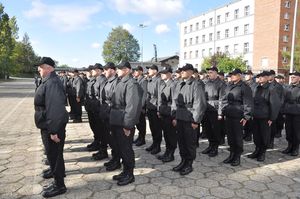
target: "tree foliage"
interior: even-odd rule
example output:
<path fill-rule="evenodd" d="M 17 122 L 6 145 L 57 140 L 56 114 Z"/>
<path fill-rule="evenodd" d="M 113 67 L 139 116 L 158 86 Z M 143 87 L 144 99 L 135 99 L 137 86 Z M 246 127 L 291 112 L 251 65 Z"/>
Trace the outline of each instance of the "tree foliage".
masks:
<path fill-rule="evenodd" d="M 111 62 L 118 63 L 121 61 L 138 61 L 140 56 L 140 52 L 139 54 L 140 48 L 138 42 L 133 36 L 133 35 L 126 30 L 119 26 L 119 27 L 112 29 L 106 41 L 104 42 L 102 55 L 105 62 Z"/>
<path fill-rule="evenodd" d="M 247 68 L 245 61 L 243 61 L 242 57 L 232 58 L 227 55 L 223 53 L 217 53 L 213 55 L 205 58 L 202 64 L 202 67 L 207 68 L 207 67 L 216 66 L 219 70 L 220 71 L 226 72 L 226 73 L 231 71 L 237 68 L 242 69 L 240 70 L 245 71 Z"/>
<path fill-rule="evenodd" d="M 294 67 L 293 65 L 294 70 L 300 71 L 300 34 L 299 32 L 296 36 L 296 42 L 294 54 Z M 291 51 L 289 51 L 283 52 L 282 50 L 282 56 L 286 58 L 287 58 L 288 63 L 291 59 Z M 290 62 L 287 66 L 287 68 L 290 68 Z"/>

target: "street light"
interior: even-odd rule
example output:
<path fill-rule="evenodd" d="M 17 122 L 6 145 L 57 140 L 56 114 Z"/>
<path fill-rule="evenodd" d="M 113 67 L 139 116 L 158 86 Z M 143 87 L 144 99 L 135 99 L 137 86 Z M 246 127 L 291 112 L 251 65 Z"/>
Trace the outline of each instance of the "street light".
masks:
<path fill-rule="evenodd" d="M 141 34 L 141 64 L 143 68 L 143 30 L 146 26 L 147 28 L 147 26 L 143 24 L 139 24 L 139 27 L 142 29 Z"/>

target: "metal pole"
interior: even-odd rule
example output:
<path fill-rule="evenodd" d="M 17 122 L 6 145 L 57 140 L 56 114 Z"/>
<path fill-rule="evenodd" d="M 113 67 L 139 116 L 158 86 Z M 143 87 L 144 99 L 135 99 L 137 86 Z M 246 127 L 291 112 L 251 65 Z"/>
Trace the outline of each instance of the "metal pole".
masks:
<path fill-rule="evenodd" d="M 292 73 L 294 69 L 294 60 L 295 46 L 296 30 L 297 18 L 298 4 L 298 0 L 296 0 L 295 3 L 294 19 L 293 26 L 292 44 L 291 49 L 291 53 L 290 68 L 290 72 Z"/>
<path fill-rule="evenodd" d="M 139 27 L 142 29 L 141 34 L 142 38 L 141 39 L 141 65 L 143 68 L 143 29 L 146 27 L 148 27 L 143 24 L 139 24 Z"/>

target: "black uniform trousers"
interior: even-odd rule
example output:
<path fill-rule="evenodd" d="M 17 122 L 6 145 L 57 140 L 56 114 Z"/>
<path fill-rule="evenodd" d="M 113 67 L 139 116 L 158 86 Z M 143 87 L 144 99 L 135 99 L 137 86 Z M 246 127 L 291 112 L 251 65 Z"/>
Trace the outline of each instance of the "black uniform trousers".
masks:
<path fill-rule="evenodd" d="M 300 144 L 300 115 L 296 115 L 286 114 L 286 140 L 290 143 L 291 143 L 293 147 L 295 147 Z"/>
<path fill-rule="evenodd" d="M 162 139 L 162 130 L 160 122 L 160 119 L 158 118 L 157 111 L 155 110 L 148 110 L 147 113 L 148 119 L 153 141 L 153 144 L 156 146 L 160 146 Z"/>
<path fill-rule="evenodd" d="M 139 123 L 136 125 L 137 129 L 139 132 L 138 138 L 142 139 L 143 140 L 145 139 L 146 131 L 146 115 L 144 111 L 142 111 L 139 118 Z"/>
<path fill-rule="evenodd" d="M 262 152 L 265 152 L 270 142 L 271 136 L 271 126 L 269 126 L 268 121 L 268 119 L 262 119 L 254 118 L 253 121 L 253 137 L 255 146 L 259 148 Z"/>
<path fill-rule="evenodd" d="M 248 120 L 244 127 L 244 135 L 245 137 L 252 136 L 253 132 L 253 119 L 249 119 L 251 120 Z"/>
<path fill-rule="evenodd" d="M 112 128 L 109 123 L 109 119 L 105 119 L 100 122 L 103 124 L 103 129 L 102 127 L 103 133 L 103 141 L 100 145 L 100 148 L 104 150 L 107 149 L 107 145 L 109 145 L 111 149 L 112 158 L 116 160 L 120 160 L 120 154 L 118 152 L 116 137 L 114 137 L 114 134 L 112 132 Z"/>
<path fill-rule="evenodd" d="M 281 133 L 282 129 L 283 131 L 285 120 L 285 118 L 284 118 L 282 113 L 279 113 L 279 114 L 276 121 L 277 131 L 279 133 Z"/>
<path fill-rule="evenodd" d="M 73 104 L 73 114 L 76 120 L 77 119 L 81 119 L 82 117 L 82 106 L 81 102 L 77 102 L 76 100 L 76 96 L 72 96 L 70 97 L 71 103 L 70 103 L 72 107 Z"/>
<path fill-rule="evenodd" d="M 100 143 L 100 122 L 99 113 L 96 113 L 91 111 L 87 111 L 89 124 L 94 136 L 94 141 L 98 143 L 99 145 Z"/>
<path fill-rule="evenodd" d="M 44 148 L 44 153 L 46 156 L 49 150 L 49 146 L 48 139 L 49 135 L 47 130 L 43 129 L 41 129 L 41 137 Z"/>
<path fill-rule="evenodd" d="M 179 152 L 182 159 L 189 160 L 194 160 L 196 157 L 196 151 L 197 143 L 196 145 L 197 137 L 197 130 L 192 128 L 191 124 L 193 123 L 180 120 L 177 120 L 177 124 L 176 127 L 178 135 L 178 140 Z"/>
<path fill-rule="evenodd" d="M 171 116 L 162 116 L 161 114 L 160 118 L 161 120 L 161 124 L 163 132 L 164 138 L 166 145 L 166 149 L 173 150 L 175 150 L 177 146 L 177 136 L 176 129 L 173 125 Z"/>
<path fill-rule="evenodd" d="M 132 146 L 134 134 L 134 130 L 131 130 L 131 132 L 129 136 L 126 136 L 122 126 L 111 125 L 112 136 L 116 142 L 116 152 L 122 160 L 122 163 L 124 167 L 124 169 L 128 171 L 128 170 L 131 171 L 134 169 L 135 165 L 134 152 Z"/>
<path fill-rule="evenodd" d="M 73 99 L 72 101 L 72 96 L 70 95 L 68 95 L 68 98 L 67 96 L 70 108 L 70 113 L 69 111 L 70 116 L 74 115 L 74 103 L 73 105 L 74 101 Z"/>
<path fill-rule="evenodd" d="M 48 143 L 49 149 L 48 147 L 47 157 L 49 161 L 51 170 L 53 174 L 55 181 L 58 186 L 64 186 L 64 182 L 65 168 L 63 153 L 64 146 L 66 134 L 65 133 L 65 126 L 59 131 L 58 136 L 61 142 L 56 143 L 52 140 L 51 139 L 49 132 L 48 135 Z"/>
<path fill-rule="evenodd" d="M 217 147 L 219 146 L 221 139 L 221 122 L 222 121 L 218 120 L 218 115 L 217 111 L 207 111 L 205 112 L 206 122 L 206 130 L 209 143 L 210 146 Z"/>
<path fill-rule="evenodd" d="M 240 121 L 243 118 L 239 118 L 227 117 L 227 115 L 225 121 L 227 136 L 228 144 L 230 147 L 230 151 L 236 155 L 239 156 L 243 153 L 243 127 Z"/>

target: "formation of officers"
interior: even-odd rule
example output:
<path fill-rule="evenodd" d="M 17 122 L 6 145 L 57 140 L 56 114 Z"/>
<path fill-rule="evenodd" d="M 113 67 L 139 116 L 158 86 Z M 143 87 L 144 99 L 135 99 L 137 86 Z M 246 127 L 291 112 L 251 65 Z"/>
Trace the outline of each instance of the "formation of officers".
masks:
<path fill-rule="evenodd" d="M 240 158 L 243 151 L 243 140 L 248 141 L 254 140 L 255 150 L 248 157 L 260 161 L 264 161 L 267 148 L 274 148 L 274 139 L 280 136 L 285 122 L 286 137 L 289 146 L 282 152 L 294 156 L 298 155 L 300 139 L 300 72 L 290 73 L 291 85 L 284 85 L 284 76 L 276 75 L 274 71 L 264 71 L 255 76 L 250 70 L 244 73 L 239 69 L 232 70 L 224 82 L 224 73 L 218 71 L 217 67 L 213 66 L 199 73 L 191 64 L 187 64 L 173 72 L 170 66 L 164 67 L 160 72 L 156 65 L 148 66 L 146 75 L 141 65 L 133 69 L 129 62 L 123 62 L 117 66 L 113 63 L 108 63 L 104 66 L 98 63 L 88 68 L 87 77 L 81 76 L 77 70 L 70 71 L 71 76 L 69 80 L 64 72 L 60 73 L 61 81 L 71 107 L 70 118 L 75 122 L 81 122 L 81 106 L 84 105 L 87 112 L 90 126 L 94 136 L 93 142 L 86 146 L 88 151 L 98 151 L 91 156 L 95 160 L 102 160 L 108 158 L 108 145 L 111 149 L 111 159 L 103 164 L 107 171 L 120 170 L 122 161 L 123 169 L 121 173 L 112 177 L 120 186 L 135 182 L 134 174 L 135 160 L 132 145 L 141 146 L 145 144 L 146 126 L 146 115 L 148 119 L 153 143 L 145 150 L 154 155 L 161 153 L 161 143 L 163 137 L 166 145 L 165 151 L 156 157 L 163 162 L 170 162 L 174 160 L 174 153 L 178 145 L 181 162 L 171 170 L 186 175 L 192 172 L 200 137 L 208 139 L 209 145 L 202 153 L 212 157 L 218 156 L 218 147 L 224 143 L 226 134 L 230 153 L 223 163 L 235 166 L 240 165 Z M 138 131 L 137 137 L 134 141 L 135 127 Z M 200 124 L 203 128 L 200 134 Z"/>

